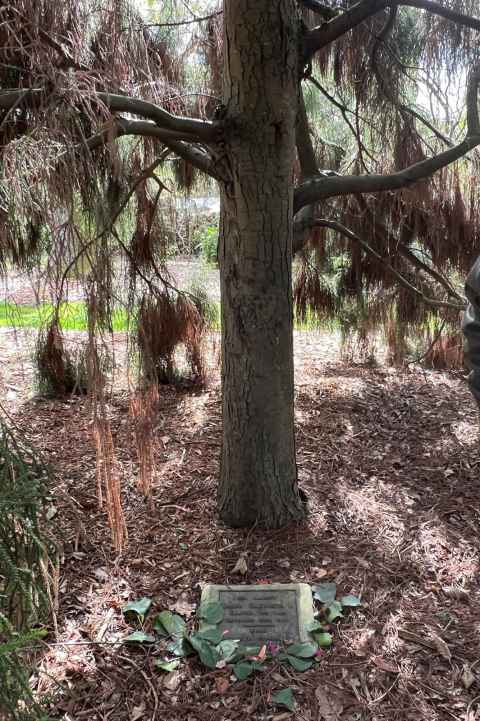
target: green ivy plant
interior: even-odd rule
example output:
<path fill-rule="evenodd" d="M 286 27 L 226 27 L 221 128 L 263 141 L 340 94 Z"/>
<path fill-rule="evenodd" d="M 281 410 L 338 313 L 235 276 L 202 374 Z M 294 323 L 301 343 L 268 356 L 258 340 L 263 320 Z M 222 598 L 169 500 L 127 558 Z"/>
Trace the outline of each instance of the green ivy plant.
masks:
<path fill-rule="evenodd" d="M 231 664 L 236 679 L 243 681 L 256 671 L 261 671 L 270 660 L 286 663 L 300 673 L 307 670 L 321 660 L 322 650 L 332 645 L 333 637 L 330 632 L 332 623 L 342 617 L 345 609 L 357 607 L 362 604 L 358 597 L 349 595 L 336 599 L 336 583 L 324 583 L 312 586 L 313 596 L 318 605 L 316 618 L 308 629 L 312 640 L 307 642 L 280 645 L 270 642 L 262 646 L 248 646 L 241 644 L 240 640 L 228 638 L 228 631 L 222 632 L 218 627 L 224 616 L 224 607 L 218 602 L 204 604 L 199 608 L 200 628 L 192 632 L 188 630 L 185 620 L 180 616 L 167 610 L 162 611 L 153 620 L 153 633 L 136 630 L 124 639 L 124 643 L 155 643 L 162 640 L 166 643 L 164 657 L 156 661 L 156 667 L 168 673 L 179 667 L 181 658 L 196 654 L 203 665 L 210 669 L 221 668 Z M 125 605 L 122 610 L 127 620 L 138 619 L 142 626 L 151 604 L 151 599 L 143 598 Z"/>

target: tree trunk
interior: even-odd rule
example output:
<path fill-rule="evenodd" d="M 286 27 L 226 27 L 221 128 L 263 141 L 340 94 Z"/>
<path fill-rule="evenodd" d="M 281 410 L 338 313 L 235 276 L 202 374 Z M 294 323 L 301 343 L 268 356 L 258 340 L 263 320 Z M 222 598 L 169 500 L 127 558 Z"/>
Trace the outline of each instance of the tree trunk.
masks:
<path fill-rule="evenodd" d="M 223 435 L 219 500 L 220 518 L 233 527 L 261 526 L 275 528 L 304 517 L 305 509 L 298 494 L 294 439 L 293 320 L 291 284 L 293 168 L 298 87 L 299 26 L 294 0 L 224 0 L 224 19 L 226 154 L 233 181 L 222 188 L 222 211 L 219 256 L 221 276 L 222 324 Z"/>

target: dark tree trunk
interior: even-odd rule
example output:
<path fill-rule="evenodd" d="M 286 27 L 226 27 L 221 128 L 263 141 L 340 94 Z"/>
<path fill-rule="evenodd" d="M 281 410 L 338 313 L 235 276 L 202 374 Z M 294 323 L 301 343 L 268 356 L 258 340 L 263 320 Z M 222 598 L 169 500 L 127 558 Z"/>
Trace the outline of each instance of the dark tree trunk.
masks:
<path fill-rule="evenodd" d="M 293 334 L 292 293 L 291 289 L 293 168 L 298 86 L 299 26 L 294 0 L 226 0 L 224 4 L 225 41 L 225 79 L 224 98 L 227 128 L 226 154 L 234 182 L 222 188 L 222 225 L 219 250 L 222 302 L 223 435 L 219 503 L 220 516 L 229 525 L 239 527 L 257 525 L 274 528 L 305 517 L 305 509 L 299 497 L 296 474 L 294 429 Z"/>

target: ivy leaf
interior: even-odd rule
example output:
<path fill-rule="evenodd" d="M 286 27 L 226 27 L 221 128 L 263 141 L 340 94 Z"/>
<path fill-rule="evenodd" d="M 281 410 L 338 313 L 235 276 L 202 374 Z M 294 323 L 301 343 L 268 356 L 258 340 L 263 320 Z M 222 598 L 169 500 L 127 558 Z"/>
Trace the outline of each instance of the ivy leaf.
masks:
<path fill-rule="evenodd" d="M 317 643 L 320 648 L 326 648 L 332 645 L 333 641 L 333 638 L 331 634 L 327 632 L 314 633 L 314 637 Z"/>
<path fill-rule="evenodd" d="M 307 625 L 307 630 L 311 632 L 313 632 L 319 630 L 319 631 L 323 630 L 323 625 L 320 621 L 316 620 L 314 620 L 314 621 Z"/>
<path fill-rule="evenodd" d="M 215 625 L 219 623 L 223 620 L 224 614 L 224 609 L 222 605 L 216 602 L 204 604 L 200 609 L 200 617 L 204 619 L 207 623 Z"/>
<path fill-rule="evenodd" d="M 142 631 L 136 631 L 131 634 L 123 639 L 123 643 L 154 643 L 156 639 L 153 635 L 145 633 Z"/>
<path fill-rule="evenodd" d="M 264 663 L 265 662 L 256 660 L 251 662 L 253 670 L 262 671 L 264 670 Z"/>
<path fill-rule="evenodd" d="M 179 659 L 168 661 L 164 659 L 155 661 L 155 666 L 160 669 L 168 673 L 174 671 L 178 667 L 180 663 Z"/>
<path fill-rule="evenodd" d="M 197 652 L 202 663 L 209 668 L 215 669 L 216 665 L 220 658 L 218 651 L 205 640 L 195 635 L 190 636 L 189 641 L 192 646 Z"/>
<path fill-rule="evenodd" d="M 295 703 L 293 695 L 293 692 L 291 688 L 287 688 L 280 691 L 276 693 L 272 696 L 272 702 L 277 705 L 284 706 L 289 710 L 293 712 L 295 709 Z"/>
<path fill-rule="evenodd" d="M 329 624 L 338 618 L 343 617 L 342 610 L 342 604 L 338 601 L 334 601 L 328 606 L 326 618 Z"/>
<path fill-rule="evenodd" d="M 318 647 L 316 643 L 307 642 L 302 644 L 295 644 L 288 647 L 287 650 L 288 654 L 301 658 L 310 658 L 314 656 L 318 649 Z"/>
<path fill-rule="evenodd" d="M 225 639 L 217 645 L 217 649 L 223 659 L 228 661 L 234 656 L 238 647 L 240 641 L 236 640 Z"/>
<path fill-rule="evenodd" d="M 239 681 L 242 681 L 249 677 L 253 671 L 253 666 L 251 662 L 245 661 L 241 661 L 236 663 L 233 668 L 233 672 L 236 677 Z"/>
<path fill-rule="evenodd" d="M 167 650 L 172 654 L 178 657 L 183 657 L 191 655 L 194 651 L 189 641 L 185 638 L 179 638 L 181 639 L 176 639 L 167 646 Z"/>
<path fill-rule="evenodd" d="M 127 617 L 135 616 L 139 617 L 142 622 L 151 606 L 153 600 L 148 598 L 144 597 L 143 598 L 130 602 L 122 608 L 122 613 Z"/>
<path fill-rule="evenodd" d="M 223 638 L 222 632 L 217 628 L 206 628 L 198 631 L 196 635 L 201 638 L 215 645 L 220 644 Z"/>
<path fill-rule="evenodd" d="M 163 627 L 168 635 L 174 638 L 180 638 L 184 636 L 186 631 L 186 623 L 182 617 L 167 610 L 168 611 L 162 611 L 156 618 L 154 624 L 155 631 Z"/>
<path fill-rule="evenodd" d="M 359 597 L 352 595 L 347 595 L 343 597 L 342 597 L 340 601 L 341 605 L 344 607 L 357 607 L 361 605 L 361 601 Z"/>
<path fill-rule="evenodd" d="M 296 670 L 300 672 L 303 672 L 311 668 L 313 663 L 311 659 L 304 659 L 294 656 L 287 654 L 287 659 L 291 666 Z"/>
<path fill-rule="evenodd" d="M 320 601 L 325 604 L 329 605 L 335 600 L 336 594 L 336 583 L 321 583 L 313 586 L 314 598 Z"/>

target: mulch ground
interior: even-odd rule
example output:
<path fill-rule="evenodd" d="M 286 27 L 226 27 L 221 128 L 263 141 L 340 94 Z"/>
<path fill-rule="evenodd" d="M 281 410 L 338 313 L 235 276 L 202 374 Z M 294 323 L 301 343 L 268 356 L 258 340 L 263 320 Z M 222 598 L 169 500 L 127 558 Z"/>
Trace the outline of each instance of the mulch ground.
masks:
<path fill-rule="evenodd" d="M 368 367 L 342 362 L 336 337 L 310 333 L 296 334 L 296 401 L 299 480 L 309 499 L 310 515 L 307 523 L 277 532 L 241 531 L 224 528 L 215 517 L 215 494 L 220 438 L 220 402 L 217 370 L 206 392 L 162 387 L 155 429 L 155 481 L 153 510 L 146 504 L 136 486 L 138 467 L 127 392 L 119 389 L 109 400 L 108 409 L 121 476 L 129 544 L 119 557 L 114 553 L 105 514 L 98 510 L 90 410 L 84 399 L 53 401 L 24 397 L 8 334 L 0 336 L 0 357 L 8 358 L 2 396 L 17 421 L 56 469 L 55 522 L 64 539 L 55 628 L 39 661 L 38 692 L 51 694 L 50 718 L 71 721 L 132 721 L 154 719 L 173 721 L 238 721 L 246 719 L 301 719 L 306 721 L 457 720 L 472 721 L 480 716 L 480 672 L 479 493 L 480 452 L 477 411 L 462 377 L 415 368 Z M 154 599 L 154 612 L 169 608 L 193 615 L 203 584 L 244 582 L 336 581 L 340 592 L 361 595 L 363 605 L 333 627 L 334 647 L 325 652 L 315 669 L 301 674 L 279 665 L 244 682 L 232 682 L 228 668 L 208 671 L 195 660 L 186 660 L 174 682 L 154 667 L 160 651 L 117 644 L 129 631 L 120 609 L 126 602 L 144 596 Z M 271 704 L 271 695 L 285 686 L 293 689 L 297 705 L 294 715 Z M 244 579 L 231 573 L 243 551 L 249 568 Z"/>

